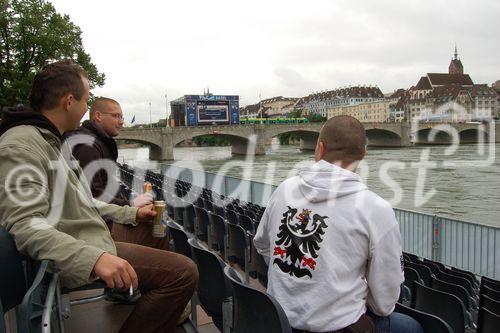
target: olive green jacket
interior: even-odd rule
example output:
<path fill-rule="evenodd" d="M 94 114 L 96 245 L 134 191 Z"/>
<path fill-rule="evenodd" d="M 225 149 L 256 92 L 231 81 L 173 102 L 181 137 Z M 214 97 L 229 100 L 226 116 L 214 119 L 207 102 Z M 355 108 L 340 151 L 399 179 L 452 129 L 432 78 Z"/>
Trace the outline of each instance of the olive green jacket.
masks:
<path fill-rule="evenodd" d="M 71 288 L 89 283 L 93 278 L 92 270 L 99 256 L 105 252 L 116 255 L 116 248 L 102 215 L 110 216 L 117 223 L 135 225 L 137 209 L 128 206 L 122 207 L 116 205 L 103 203 L 91 198 L 91 192 L 82 171 L 76 163 L 74 171 L 66 163 L 61 153 L 61 141 L 57 136 L 45 129 L 29 125 L 21 125 L 8 130 L 0 138 L 0 222 L 14 238 L 18 250 L 36 260 L 47 259 L 52 261 L 52 270 L 60 272 L 62 284 Z M 83 175 L 79 181 L 77 174 Z"/>

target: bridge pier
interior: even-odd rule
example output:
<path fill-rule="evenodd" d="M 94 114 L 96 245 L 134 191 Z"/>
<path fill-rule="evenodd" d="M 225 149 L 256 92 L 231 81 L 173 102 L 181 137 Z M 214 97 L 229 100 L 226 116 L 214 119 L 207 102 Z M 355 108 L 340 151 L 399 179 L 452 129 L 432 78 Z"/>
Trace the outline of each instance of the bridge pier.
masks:
<path fill-rule="evenodd" d="M 171 132 L 161 132 L 161 146 L 154 145 L 150 146 L 149 154 L 151 160 L 159 160 L 163 161 L 168 160 L 174 160 L 174 155 L 173 148 L 174 150 L 173 140 L 173 136 Z"/>
<path fill-rule="evenodd" d="M 242 139 L 240 140 L 233 140 L 231 148 L 231 153 L 234 155 L 265 155 L 266 151 L 264 129 L 262 128 L 255 128 L 255 134 L 250 135 L 247 140 Z"/>

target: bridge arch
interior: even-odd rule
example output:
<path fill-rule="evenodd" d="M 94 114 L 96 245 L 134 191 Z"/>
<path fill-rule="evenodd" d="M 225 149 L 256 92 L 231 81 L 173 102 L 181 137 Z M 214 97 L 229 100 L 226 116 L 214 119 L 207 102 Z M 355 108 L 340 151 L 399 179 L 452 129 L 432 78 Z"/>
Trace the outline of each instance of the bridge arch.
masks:
<path fill-rule="evenodd" d="M 489 137 L 488 132 L 485 131 L 477 128 L 469 128 L 471 129 L 466 129 L 459 132 L 459 135 L 460 143 L 470 143 L 489 142 Z"/>
<path fill-rule="evenodd" d="M 126 141 L 139 143 L 141 144 L 149 147 L 149 155 L 150 159 L 159 160 L 163 159 L 163 150 L 161 146 L 149 140 L 140 139 L 136 138 L 127 138 L 119 137 L 115 139 L 118 141 Z"/>
<path fill-rule="evenodd" d="M 246 155 L 249 148 L 257 155 L 265 154 L 265 150 L 263 138 L 260 137 L 256 134 L 247 130 L 243 129 L 239 131 L 231 129 L 228 131 L 218 129 L 214 129 L 210 127 L 198 127 L 189 132 L 181 132 L 174 136 L 172 143 L 173 147 L 186 140 L 201 136 L 210 136 L 223 138 L 228 140 L 231 145 L 231 153 L 237 155 Z"/>
<path fill-rule="evenodd" d="M 397 133 L 393 131 L 385 129 L 377 128 L 370 128 L 365 130 L 367 138 L 367 142 L 368 146 L 372 146 L 377 147 L 377 146 L 392 147 L 399 147 L 403 146 L 403 138 Z"/>
<path fill-rule="evenodd" d="M 266 142 L 275 137 L 282 134 L 291 134 L 296 138 L 300 139 L 300 150 L 315 150 L 316 144 L 319 134 L 319 130 L 310 128 L 298 128 L 277 128 L 274 130 L 269 130 L 266 134 Z"/>

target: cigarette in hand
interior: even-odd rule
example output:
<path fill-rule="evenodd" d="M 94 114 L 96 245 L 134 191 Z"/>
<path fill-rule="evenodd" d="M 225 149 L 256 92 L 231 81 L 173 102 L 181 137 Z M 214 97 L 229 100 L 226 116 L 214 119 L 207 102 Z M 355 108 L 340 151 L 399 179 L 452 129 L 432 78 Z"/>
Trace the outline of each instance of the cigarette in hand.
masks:
<path fill-rule="evenodd" d="M 133 296 L 133 287 L 131 283 L 129 290 L 129 295 L 132 296 Z"/>

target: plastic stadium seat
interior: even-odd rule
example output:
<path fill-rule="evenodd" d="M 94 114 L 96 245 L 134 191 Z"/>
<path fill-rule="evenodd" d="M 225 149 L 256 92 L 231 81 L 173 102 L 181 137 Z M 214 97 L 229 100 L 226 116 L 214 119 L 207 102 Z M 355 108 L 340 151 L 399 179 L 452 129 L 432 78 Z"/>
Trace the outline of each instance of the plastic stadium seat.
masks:
<path fill-rule="evenodd" d="M 229 209 L 226 209 L 226 218 L 229 223 L 237 225 L 238 223 L 239 225 L 238 217 L 237 213 L 233 210 Z"/>
<path fill-rule="evenodd" d="M 459 298 L 451 294 L 442 292 L 425 286 L 414 281 L 413 295 L 414 305 L 415 309 L 437 316 L 447 323 L 452 329 L 454 333 L 465 333 L 465 325 L 466 311 L 462 303 Z"/>
<path fill-rule="evenodd" d="M 224 270 L 225 275 L 230 279 L 233 289 L 233 317 L 232 326 L 233 332 L 242 333 L 268 332 L 279 333 L 291 333 L 292 331 L 286 315 L 283 309 L 274 298 L 267 294 L 242 283 L 237 273 L 231 267 L 226 266 Z"/>
<path fill-rule="evenodd" d="M 246 230 L 252 232 L 250 233 L 255 233 L 255 227 L 251 218 L 245 215 L 240 214 L 239 217 L 239 224 Z"/>
<path fill-rule="evenodd" d="M 0 267 L 3 267 L 0 270 L 0 297 L 3 310 L 5 313 L 19 304 L 20 304 L 27 290 L 27 286 L 25 280 L 25 275 L 23 267 L 22 258 L 16 247 L 15 243 L 11 235 L 0 225 Z"/>
<path fill-rule="evenodd" d="M 195 236 L 199 239 L 203 241 L 207 241 L 208 239 L 209 218 L 208 213 L 205 208 L 195 206 L 194 208 L 196 217 L 195 222 Z"/>
<path fill-rule="evenodd" d="M 415 255 L 407 252 L 403 252 L 403 255 L 408 257 L 409 258 L 411 262 L 415 262 L 416 263 L 420 262 L 419 257 Z"/>
<path fill-rule="evenodd" d="M 426 266 L 412 262 L 405 262 L 403 266 L 415 269 L 418 273 L 420 278 L 426 286 L 430 286 L 431 281 L 432 271 Z"/>
<path fill-rule="evenodd" d="M 500 281 L 494 280 L 483 276 L 481 279 L 481 284 L 486 286 L 490 288 L 499 292 L 500 292 Z"/>
<path fill-rule="evenodd" d="M 253 243 L 253 237 L 255 236 L 248 232 L 246 232 L 249 240 L 250 250 L 250 262 L 251 268 L 248 270 L 255 274 L 260 283 L 267 289 L 268 280 L 267 276 L 268 272 L 268 266 L 265 261 L 262 255 L 258 253 Z"/>
<path fill-rule="evenodd" d="M 477 280 L 473 277 L 466 273 L 460 270 L 454 269 L 447 269 L 445 273 L 453 275 L 464 278 L 465 279 L 468 281 L 473 289 L 476 290 L 478 289 Z"/>
<path fill-rule="evenodd" d="M 464 314 L 466 319 L 466 326 L 469 328 L 474 328 L 474 323 L 472 315 L 472 311 L 475 307 L 475 303 L 473 303 L 473 299 L 469 296 L 467 291 L 462 286 L 445 282 L 440 280 L 433 277 L 431 280 L 431 287 L 436 290 L 451 294 L 458 297 L 462 303 L 465 309 L 466 310 Z"/>
<path fill-rule="evenodd" d="M 438 317 L 431 314 L 414 309 L 403 305 L 399 303 L 397 303 L 395 308 L 395 312 L 404 314 L 409 316 L 416 320 L 422 327 L 425 333 L 454 333 L 449 325 L 444 321 Z"/>
<path fill-rule="evenodd" d="M 167 221 L 167 227 L 169 232 L 172 238 L 174 246 L 174 251 L 187 257 L 192 258 L 191 251 L 188 241 L 189 237 L 188 236 L 181 226 L 171 221 Z"/>
<path fill-rule="evenodd" d="M 497 315 L 500 315 L 500 302 L 496 301 L 489 297 L 485 295 L 481 295 L 480 297 L 479 306 L 481 308 L 485 308 L 491 312 Z"/>
<path fill-rule="evenodd" d="M 221 331 L 223 330 L 223 303 L 228 302 L 233 293 L 231 284 L 225 276 L 223 270 L 226 265 L 218 256 L 204 248 L 194 239 L 189 239 L 188 242 L 191 248 L 193 258 L 197 265 L 199 273 L 199 279 L 197 287 L 197 294 L 202 307 L 212 319 L 216 327 Z"/>
<path fill-rule="evenodd" d="M 477 276 L 473 273 L 472 272 L 456 268 L 457 267 L 452 267 L 451 270 L 452 271 L 460 273 L 466 275 L 470 277 L 471 282 L 475 288 L 479 288 L 480 283 L 479 282 Z"/>
<path fill-rule="evenodd" d="M 240 225 L 236 225 L 228 223 L 227 226 L 228 233 L 227 240 L 227 257 L 228 261 L 238 264 L 245 272 L 246 276 L 246 280 L 248 281 L 248 263 L 250 259 L 250 247 L 248 237 L 246 232 Z"/>
<path fill-rule="evenodd" d="M 458 297 L 463 303 L 466 310 L 471 311 L 473 307 L 472 300 L 465 288 L 459 285 L 446 282 L 436 278 L 432 278 L 431 283 L 432 288 L 440 291 L 452 294 Z"/>
<path fill-rule="evenodd" d="M 434 276 L 438 278 L 441 276 L 441 271 L 438 265 L 435 264 L 431 262 L 427 261 L 421 261 L 419 264 L 423 265 L 429 268 Z"/>
<path fill-rule="evenodd" d="M 497 291 L 485 285 L 481 285 L 480 294 L 481 295 L 485 295 L 496 301 L 500 301 L 500 292 Z"/>
<path fill-rule="evenodd" d="M 456 284 L 461 286 L 465 288 L 469 294 L 469 296 L 474 297 L 476 296 L 476 293 L 473 288 L 471 283 L 466 278 L 444 272 L 442 272 L 441 276 L 441 280 L 446 282 Z"/>
<path fill-rule="evenodd" d="M 193 205 L 189 205 L 185 207 L 184 212 L 184 220 L 183 218 L 184 223 L 183 228 L 188 231 L 192 233 L 194 232 L 195 220 L 196 219 L 195 210 Z"/>
<path fill-rule="evenodd" d="M 222 216 L 209 212 L 210 227 L 211 234 L 210 238 L 211 242 L 210 246 L 214 249 L 220 252 L 223 258 L 225 259 L 226 251 L 225 246 L 226 248 L 227 240 L 226 242 L 227 233 L 226 224 Z"/>
<path fill-rule="evenodd" d="M 483 308 L 480 308 L 478 316 L 478 325 L 476 333 L 498 333 L 500 329 L 500 316 L 493 313 L 487 309 Z"/>
<path fill-rule="evenodd" d="M 408 287 L 411 289 L 413 288 L 413 282 L 416 281 L 420 283 L 423 283 L 417 271 L 413 268 L 405 266 L 404 269 L 404 274 L 405 280 L 403 283 Z"/>

